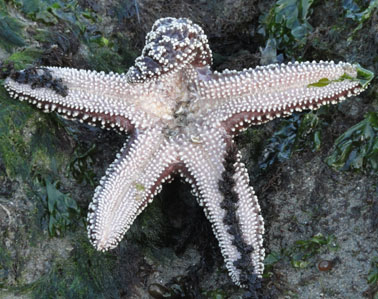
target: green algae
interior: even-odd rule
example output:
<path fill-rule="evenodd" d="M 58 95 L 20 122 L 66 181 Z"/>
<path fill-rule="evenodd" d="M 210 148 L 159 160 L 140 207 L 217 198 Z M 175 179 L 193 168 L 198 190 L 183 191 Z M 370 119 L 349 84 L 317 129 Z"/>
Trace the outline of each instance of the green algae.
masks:
<path fill-rule="evenodd" d="M 311 12 L 311 6 L 314 1 L 312 0 L 277 0 L 269 12 L 259 18 L 260 25 L 257 31 L 267 40 L 267 44 L 274 45 L 279 50 L 289 57 L 294 57 L 297 50 L 303 48 L 307 41 L 307 37 L 313 30 L 312 26 L 309 24 L 308 19 Z"/>
<path fill-rule="evenodd" d="M 38 197 L 43 203 L 46 214 L 43 218 L 47 218 L 49 235 L 54 236 L 61 235 L 66 229 L 76 222 L 76 217 L 80 212 L 75 201 L 67 195 L 60 192 L 57 188 L 56 182 L 51 183 L 47 176 L 56 176 L 60 167 L 67 158 L 58 150 L 60 142 L 54 132 L 51 121 L 40 121 L 39 116 L 39 112 L 36 112 L 27 105 L 5 99 L 0 100 L 0 157 L 5 167 L 5 171 L 8 177 L 13 178 L 19 176 L 29 183 L 27 188 L 38 189 L 38 181 L 34 180 L 35 177 L 45 177 L 45 179 L 41 179 L 44 191 L 38 190 Z"/>
<path fill-rule="evenodd" d="M 319 233 L 310 238 L 306 240 L 299 240 L 295 242 L 293 247 L 290 250 L 289 255 L 291 259 L 291 263 L 294 268 L 303 268 L 308 266 L 312 263 L 315 263 L 313 258 L 322 252 L 329 251 L 336 251 L 338 248 L 335 241 L 335 237 L 331 235 L 329 236 L 324 236 L 323 234 Z"/>
<path fill-rule="evenodd" d="M 356 2 L 357 1 L 349 0 L 343 0 L 342 3 L 342 7 L 344 10 L 345 14 L 345 18 L 350 19 L 357 23 L 357 25 L 349 36 L 348 39 L 349 43 L 352 40 L 355 35 L 363 26 L 369 19 L 378 8 L 378 0 L 366 1 L 370 3 L 369 4 L 365 9 L 360 7 Z"/>
<path fill-rule="evenodd" d="M 357 78 L 356 78 L 360 83 L 360 84 L 363 88 L 367 87 L 374 78 L 374 73 L 371 71 L 363 68 L 358 64 L 356 64 L 357 76 Z"/>
<path fill-rule="evenodd" d="M 36 22 L 51 26 L 52 25 L 56 25 L 60 22 L 64 22 L 71 25 L 73 29 L 77 30 L 85 27 L 82 23 L 84 19 L 88 19 L 88 12 L 85 18 L 80 18 L 82 17 L 81 12 L 79 8 L 78 1 L 69 1 L 43 0 L 45 1 L 37 0 L 13 0 L 15 6 L 29 19 Z"/>
<path fill-rule="evenodd" d="M 206 297 L 204 298 L 215 299 L 221 299 L 228 298 L 227 293 L 220 289 L 218 290 L 214 290 L 203 292 L 202 295 Z"/>
<path fill-rule="evenodd" d="M 124 72 L 125 70 L 123 59 L 117 52 L 110 48 L 102 46 L 97 46 L 99 44 L 95 43 L 91 45 L 91 51 L 88 57 L 89 62 L 93 68 L 99 71 L 106 71 L 104 72 L 114 71 L 120 73 Z"/>
<path fill-rule="evenodd" d="M 23 24 L 16 18 L 8 14 L 8 9 L 6 5 L 4 0 L 0 0 L 0 47 L 10 53 L 14 48 L 24 46 L 25 42 L 22 34 L 23 28 Z"/>
<path fill-rule="evenodd" d="M 24 139 L 22 132 L 23 129 L 33 116 L 33 112 L 31 108 L 26 105 L 19 104 L 19 103 L 10 101 L 7 97 L 5 90 L 1 87 L 0 92 L 0 152 L 3 164 L 4 163 L 7 175 L 12 178 L 17 175 L 21 175 L 21 177 L 25 178 L 31 173 L 31 165 L 29 165 L 30 147 Z"/>
<path fill-rule="evenodd" d="M 60 236 L 69 228 L 77 224 L 77 219 L 80 214 L 80 210 L 75 200 L 74 200 L 67 194 L 62 193 L 59 189 L 59 185 L 58 182 L 51 182 L 49 178 L 45 178 L 44 181 L 45 188 L 45 192 L 41 194 L 42 200 L 45 207 L 46 215 L 45 215 L 48 225 L 48 229 L 50 236 Z"/>
<path fill-rule="evenodd" d="M 64 158 L 59 156 L 58 152 L 60 141 L 51 129 L 50 125 L 52 125 L 51 121 L 41 121 L 39 112 L 34 111 L 30 106 L 9 99 L 6 94 L 5 90 L 1 87 L 0 94 L 0 154 L 6 170 L 7 175 L 12 178 L 18 175 L 27 180 L 33 173 L 46 173 L 57 168 L 56 163 Z"/>
<path fill-rule="evenodd" d="M 53 262 L 51 270 L 27 288 L 31 291 L 32 298 L 120 298 L 118 291 L 118 287 L 119 280 L 113 271 L 116 261 L 111 255 L 96 251 L 87 241 L 86 236 L 82 235 L 76 240 L 74 248 L 67 259 L 56 258 Z"/>
<path fill-rule="evenodd" d="M 341 82 L 345 80 L 355 81 L 359 82 L 362 88 L 366 88 L 373 79 L 375 74 L 371 71 L 363 68 L 358 64 L 356 64 L 355 67 L 357 72 L 357 76 L 355 78 L 345 73 L 338 79 L 334 80 L 330 80 L 327 78 L 322 78 L 318 81 L 307 85 L 307 87 L 324 87 L 332 83 L 337 82 Z"/>
<path fill-rule="evenodd" d="M 295 241 L 294 244 L 286 248 L 281 248 L 280 252 L 276 251 L 273 251 L 267 255 L 264 260 L 265 269 L 263 276 L 266 277 L 270 277 L 272 274 L 273 268 L 276 263 L 283 261 L 290 262 L 293 268 L 306 268 L 315 264 L 317 256 L 322 253 L 327 252 L 337 251 L 338 247 L 335 237 L 332 235 L 326 236 L 320 233 L 308 239 Z"/>
<path fill-rule="evenodd" d="M 290 158 L 294 153 L 303 151 L 310 148 L 313 151 L 317 151 L 320 149 L 322 142 L 322 132 L 327 123 L 322 119 L 322 115 L 327 113 L 327 107 L 323 107 L 315 112 L 311 112 L 303 114 L 294 113 L 291 118 L 282 120 L 280 127 L 267 141 L 264 151 L 262 161 L 260 161 L 259 166 L 262 170 L 265 170 L 278 162 L 282 163 Z"/>
<path fill-rule="evenodd" d="M 9 272 L 11 269 L 12 264 L 12 260 L 10 254 L 10 252 L 4 247 L 0 244 L 0 288 L 4 287 L 6 284 L 6 279 L 9 274 Z"/>
<path fill-rule="evenodd" d="M 374 257 L 371 262 L 371 267 L 368 274 L 367 280 L 369 284 L 374 285 L 378 285 L 378 257 Z"/>
<path fill-rule="evenodd" d="M 94 156 L 96 149 L 95 143 L 87 150 L 83 150 L 81 146 L 76 147 L 74 150 L 73 155 L 67 167 L 68 170 L 73 177 L 76 181 L 76 182 L 80 184 L 84 183 L 89 184 L 94 188 L 95 182 L 94 182 L 96 174 L 93 172 L 94 160 Z"/>
<path fill-rule="evenodd" d="M 15 52 L 7 58 L 7 62 L 13 62 L 16 69 L 20 70 L 21 69 L 25 68 L 26 66 L 34 64 L 42 55 L 42 50 L 35 48 L 28 48 Z"/>
<path fill-rule="evenodd" d="M 365 119 L 352 127 L 336 139 L 335 144 L 335 150 L 327 157 L 326 162 L 329 166 L 339 170 L 356 170 L 354 171 L 369 170 L 378 171 L 378 112 L 369 112 L 365 117 Z"/>

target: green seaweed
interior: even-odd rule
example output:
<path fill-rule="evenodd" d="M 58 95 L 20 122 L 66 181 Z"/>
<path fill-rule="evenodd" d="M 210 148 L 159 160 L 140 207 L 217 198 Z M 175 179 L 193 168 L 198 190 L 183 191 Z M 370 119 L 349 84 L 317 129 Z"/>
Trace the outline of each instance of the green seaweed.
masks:
<path fill-rule="evenodd" d="M 117 284 L 120 280 L 114 272 L 115 261 L 110 258 L 110 254 L 106 254 L 96 251 L 87 241 L 85 235 L 76 240 L 76 244 L 70 255 L 67 259 L 57 259 L 54 261 L 50 271 L 30 286 L 33 298 L 120 298 L 118 291 L 119 286 Z"/>
<path fill-rule="evenodd" d="M 336 139 L 335 144 L 335 149 L 330 156 L 326 158 L 326 163 L 330 166 L 338 170 L 364 170 L 362 169 L 377 171 L 378 169 L 378 112 L 369 112 L 365 117 L 365 119 L 352 127 Z"/>
<path fill-rule="evenodd" d="M 367 281 L 369 284 L 374 285 L 378 285 L 378 257 L 374 257 L 371 262 L 371 267 L 368 274 Z"/>
<path fill-rule="evenodd" d="M 42 50 L 30 47 L 30 48 L 25 49 L 21 49 L 21 50 L 14 53 L 10 56 L 7 59 L 8 62 L 13 62 L 15 67 L 15 68 L 19 70 L 24 68 L 27 66 L 34 64 L 42 55 Z"/>
<path fill-rule="evenodd" d="M 291 259 L 291 263 L 294 268 L 304 268 L 313 263 L 313 259 L 311 262 L 311 259 L 317 255 L 322 251 L 334 251 L 338 249 L 338 248 L 335 242 L 335 237 L 331 235 L 326 237 L 320 233 L 307 240 L 300 240 L 296 241 L 290 251 L 289 255 Z"/>
<path fill-rule="evenodd" d="M 364 23 L 372 16 L 374 11 L 378 8 L 378 0 L 374 0 L 370 1 L 368 7 L 365 8 L 367 9 L 363 9 L 353 0 L 343 0 L 342 2 L 342 6 L 344 10 L 345 14 L 345 18 L 351 19 L 356 22 L 357 22 L 358 25 L 357 25 L 349 36 L 348 39 L 349 42 L 353 39 L 354 35 L 362 28 Z"/>
<path fill-rule="evenodd" d="M 289 159 L 293 153 L 302 151 L 309 148 L 313 151 L 319 150 L 322 142 L 321 135 L 322 129 L 325 125 L 325 123 L 320 117 L 327 109 L 327 107 L 323 107 L 316 112 L 310 112 L 303 115 L 303 114 L 294 113 L 291 118 L 282 120 L 280 127 L 268 140 L 263 153 L 263 158 L 259 164 L 260 169 L 265 170 L 278 162 L 283 162 Z"/>
<path fill-rule="evenodd" d="M 9 15 L 8 8 L 3 0 L 0 0 L 0 47 L 9 52 L 16 47 L 20 47 L 25 45 L 25 43 L 22 35 L 23 25 L 19 20 Z"/>
<path fill-rule="evenodd" d="M 267 40 L 267 44 L 274 45 L 279 50 L 289 57 L 294 57 L 297 49 L 301 49 L 305 45 L 307 36 L 313 29 L 307 20 L 311 12 L 310 8 L 313 3 L 313 0 L 277 0 L 269 12 L 259 18 L 259 24 L 258 32 Z"/>
<path fill-rule="evenodd" d="M 341 82 L 345 80 L 348 80 L 355 81 L 359 82 L 362 88 L 363 88 L 367 87 L 369 83 L 373 80 L 375 74 L 371 71 L 363 68 L 358 64 L 356 64 L 355 67 L 357 72 L 357 76 L 355 78 L 345 73 L 338 79 L 332 80 L 327 79 L 329 78 L 322 78 L 318 81 L 314 83 L 308 84 L 307 87 L 323 87 L 335 82 Z"/>
<path fill-rule="evenodd" d="M 29 0 L 14 0 L 14 3 L 25 15 L 27 17 L 34 21 L 38 21 L 43 23 L 45 24 L 52 25 L 57 23 L 57 20 L 48 11 L 49 4 L 53 2 L 51 1 Z"/>
<path fill-rule="evenodd" d="M 207 291 L 206 291 L 202 293 L 202 295 L 209 299 L 221 299 L 228 298 L 228 297 L 225 291 L 220 289 L 215 290 Z"/>
<path fill-rule="evenodd" d="M 90 50 L 88 57 L 88 60 L 95 70 L 108 72 L 111 71 L 120 73 L 125 72 L 126 69 L 133 64 L 138 54 L 131 50 L 128 45 L 129 43 L 128 38 L 122 33 L 119 32 L 111 36 L 106 36 L 103 34 L 98 34 L 90 36 L 87 44 Z"/>
<path fill-rule="evenodd" d="M 101 21 L 100 17 L 89 10 L 81 8 L 79 1 L 45 0 L 13 0 L 13 4 L 30 20 L 50 26 L 59 25 L 64 24 L 66 29 L 72 31 L 75 35 L 81 34 L 87 40 L 87 34 L 91 32 L 87 30 L 90 25 Z"/>
<path fill-rule="evenodd" d="M 2 287 L 4 286 L 10 270 L 12 265 L 10 253 L 6 248 L 1 245 L 0 246 L 0 287 Z"/>
<path fill-rule="evenodd" d="M 135 186 L 136 190 L 141 192 L 145 191 L 146 188 L 143 184 L 139 183 L 135 183 Z"/>
<path fill-rule="evenodd" d="M 83 7 L 80 1 L 73 0 L 69 1 L 57 0 L 14 0 L 10 2 L 29 19 L 35 22 L 42 23 L 48 28 L 53 27 L 58 30 L 51 31 L 41 28 L 37 28 L 33 38 L 45 44 L 54 42 L 60 47 L 60 42 L 61 36 L 68 32 L 70 36 L 87 46 L 88 52 L 85 57 L 89 64 L 96 70 L 110 72 L 108 71 L 122 72 L 132 63 L 137 55 L 128 48 L 128 40 L 123 32 L 102 32 L 102 28 L 97 28 L 96 24 L 101 24 L 101 14 L 96 13 L 92 9 L 87 7 Z M 62 25 L 64 25 L 64 34 L 62 31 Z M 6 12 L 7 6 L 3 5 Z M 25 51 L 31 51 L 29 48 Z M 35 62 L 35 59 L 29 62 Z M 17 56 L 15 59 L 20 60 Z M 34 51 L 42 51 L 35 49 Z M 19 51 L 19 55 L 23 54 Z"/>
<path fill-rule="evenodd" d="M 26 105 L 9 100 L 4 89 L 0 87 L 0 154 L 5 167 L 7 176 L 13 178 L 17 175 L 20 175 L 24 178 L 28 177 L 31 171 L 31 164 L 29 166 L 30 148 L 24 139 L 23 130 L 33 117 L 33 112 L 31 108 Z"/>
<path fill-rule="evenodd" d="M 64 156 L 58 155 L 58 151 L 60 140 L 53 130 L 57 129 L 47 116 L 44 122 L 40 120 L 40 113 L 35 111 L 29 106 L 14 100 L 10 100 L 2 86 L 0 89 L 0 154 L 5 167 L 7 176 L 11 178 L 18 176 L 30 181 L 30 177 L 35 173 L 48 173 L 57 169 L 57 164 L 63 163 Z"/>
<path fill-rule="evenodd" d="M 357 76 L 357 78 L 356 78 L 360 83 L 360 85 L 364 88 L 368 86 L 373 79 L 374 77 L 374 73 L 371 71 L 363 68 L 358 64 L 356 64 Z"/>
<path fill-rule="evenodd" d="M 306 240 L 301 240 L 295 241 L 293 245 L 292 245 L 287 248 L 282 248 L 279 252 L 273 251 L 266 256 L 264 261 L 265 269 L 263 277 L 269 277 L 275 264 L 281 261 L 291 262 L 289 263 L 295 268 L 306 268 L 314 265 L 316 261 L 315 257 L 321 253 L 326 252 L 334 251 L 338 250 L 335 237 L 333 235 L 327 236 L 319 233 Z"/>
<path fill-rule="evenodd" d="M 93 155 L 96 149 L 95 143 L 88 150 L 83 153 L 81 147 L 78 147 L 74 149 L 73 157 L 71 159 L 67 167 L 68 170 L 77 182 L 80 184 L 84 182 L 92 186 L 96 185 L 94 181 L 96 175 L 93 171 L 93 167 L 94 163 Z"/>
<path fill-rule="evenodd" d="M 88 58 L 89 62 L 93 68 L 99 71 L 103 71 L 107 72 L 112 71 L 120 73 L 124 72 L 125 70 L 123 59 L 114 49 L 99 45 L 98 46 L 97 41 L 91 44 L 90 49 L 91 47 L 91 52 Z"/>
<path fill-rule="evenodd" d="M 45 188 L 44 192 L 40 192 L 40 196 L 42 200 L 43 204 L 45 208 L 45 216 L 50 236 L 59 236 L 63 234 L 67 229 L 77 223 L 78 217 L 80 214 L 80 210 L 75 201 L 70 196 L 59 191 L 59 186 L 58 182 L 51 182 L 49 178 L 43 178 L 41 183 L 43 184 Z"/>

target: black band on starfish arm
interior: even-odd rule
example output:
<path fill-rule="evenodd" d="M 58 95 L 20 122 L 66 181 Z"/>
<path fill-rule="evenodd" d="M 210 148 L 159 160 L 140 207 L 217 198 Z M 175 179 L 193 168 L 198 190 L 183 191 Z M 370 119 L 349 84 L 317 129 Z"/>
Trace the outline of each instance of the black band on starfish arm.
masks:
<path fill-rule="evenodd" d="M 231 144 L 228 149 L 223 164 L 225 169 L 218 183 L 219 187 L 219 191 L 223 194 L 224 199 L 221 203 L 221 208 L 225 210 L 225 214 L 223 220 L 224 224 L 229 227 L 227 231 L 234 237 L 232 243 L 237 249 L 240 255 L 239 259 L 233 262 L 234 265 L 239 272 L 239 284 L 248 288 L 251 298 L 258 298 L 256 290 L 261 288 L 261 276 L 255 273 L 259 273 L 254 268 L 254 264 L 251 258 L 251 255 L 254 250 L 253 245 L 247 244 L 243 238 L 243 233 L 241 229 L 238 216 L 236 212 L 238 208 L 237 204 L 239 199 L 237 191 L 235 190 L 236 182 L 235 183 L 236 168 L 238 161 L 238 151 L 235 145 Z"/>
<path fill-rule="evenodd" d="M 5 64 L 0 62 L 0 79 L 4 79 L 8 77 L 12 79 L 16 82 L 22 84 L 28 84 L 32 89 L 39 88 L 47 88 L 52 90 L 62 97 L 66 97 L 68 93 L 68 87 L 62 84 L 62 78 L 54 78 L 52 74 L 48 68 L 40 67 L 31 67 L 21 71 L 15 71 L 13 63 L 9 63 Z"/>

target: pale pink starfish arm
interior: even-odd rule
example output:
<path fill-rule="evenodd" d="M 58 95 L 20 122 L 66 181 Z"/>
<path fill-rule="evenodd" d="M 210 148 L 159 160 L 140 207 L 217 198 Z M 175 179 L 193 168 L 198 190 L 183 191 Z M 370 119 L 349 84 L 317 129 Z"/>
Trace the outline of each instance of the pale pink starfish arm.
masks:
<path fill-rule="evenodd" d="M 193 180 L 198 194 L 200 204 L 204 207 L 205 213 L 211 224 L 218 241 L 228 270 L 233 281 L 240 286 L 246 286 L 249 280 L 253 280 L 257 283 L 263 272 L 263 265 L 264 253 L 262 236 L 264 232 L 263 220 L 260 214 L 260 207 L 252 189 L 249 185 L 249 181 L 246 169 L 240 161 L 235 145 L 226 136 L 226 132 L 222 129 L 203 127 L 205 134 L 201 135 L 196 142 L 188 142 L 181 148 L 180 157 Z"/>
<path fill-rule="evenodd" d="M 135 127 L 143 127 L 150 126 L 155 120 L 153 114 L 144 107 L 145 103 L 143 101 L 147 88 L 138 87 L 137 84 L 132 85 L 128 83 L 125 75 L 84 70 L 78 70 L 69 68 L 49 67 L 44 67 L 40 68 L 33 68 L 19 72 L 18 79 L 6 78 L 5 87 L 12 96 L 21 100 L 27 100 L 46 112 L 56 111 L 68 119 L 75 119 L 99 126 L 117 128 L 122 131 L 127 131 L 131 130 Z M 45 82 L 42 87 L 33 87 L 30 77 L 34 76 L 43 82 L 46 77 L 46 69 L 52 80 L 61 80 L 61 85 L 68 87 L 64 96 L 47 85 L 52 82 Z"/>
<path fill-rule="evenodd" d="M 260 124 L 276 117 L 289 115 L 293 112 L 308 109 L 312 110 L 329 103 L 335 103 L 349 96 L 359 94 L 363 89 L 357 78 L 357 71 L 356 66 L 343 62 L 336 64 L 332 62 L 306 62 L 284 65 L 271 65 L 239 72 L 233 71 L 227 71 L 221 74 L 216 73 L 213 79 L 207 82 L 201 93 L 206 102 L 212 102 L 214 108 L 207 110 L 206 124 L 223 125 L 229 133 L 233 134 L 252 124 Z"/>
<path fill-rule="evenodd" d="M 174 167 L 173 163 L 176 162 L 176 154 L 174 146 L 167 141 L 161 133 L 161 128 L 155 128 L 146 132 L 138 133 L 122 148 L 121 152 L 107 170 L 105 176 L 101 179 L 100 184 L 96 189 L 92 202 L 89 207 L 88 220 L 88 234 L 91 241 L 96 249 L 104 251 L 116 247 L 121 239 L 135 219 L 153 198 L 153 197 L 161 188 L 161 184 L 170 174 Z"/>

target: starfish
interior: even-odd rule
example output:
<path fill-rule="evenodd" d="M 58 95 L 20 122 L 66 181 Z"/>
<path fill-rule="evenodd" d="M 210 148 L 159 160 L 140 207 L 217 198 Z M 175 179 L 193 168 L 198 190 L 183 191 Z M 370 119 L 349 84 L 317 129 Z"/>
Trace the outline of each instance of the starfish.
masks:
<path fill-rule="evenodd" d="M 12 97 L 28 101 L 46 112 L 54 111 L 67 118 L 127 133 L 129 137 L 95 190 L 88 214 L 88 234 L 90 241 L 97 250 L 106 251 L 117 246 L 135 219 L 161 189 L 162 183 L 170 180 L 173 174 L 179 174 L 192 185 L 199 202 L 211 224 L 217 239 L 229 273 L 234 283 L 241 287 L 258 288 L 263 272 L 264 249 L 263 244 L 264 224 L 257 198 L 249 182 L 247 170 L 233 141 L 233 137 L 250 126 L 262 124 L 275 118 L 288 116 L 294 112 L 309 109 L 313 110 L 330 103 L 334 104 L 350 96 L 357 95 L 366 88 L 367 82 L 358 78 L 366 73 L 357 65 L 341 62 L 308 62 L 271 65 L 238 71 L 212 72 L 211 67 L 212 55 L 207 38 L 201 27 L 187 19 L 164 18 L 156 21 L 146 38 L 146 44 L 140 56 L 126 74 L 109 73 L 56 67 L 30 68 L 20 72 L 8 71 L 5 86 Z"/>

